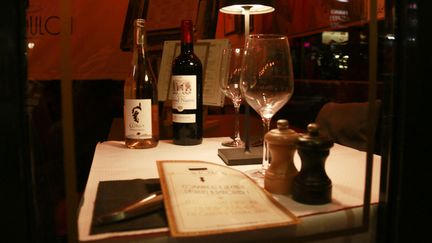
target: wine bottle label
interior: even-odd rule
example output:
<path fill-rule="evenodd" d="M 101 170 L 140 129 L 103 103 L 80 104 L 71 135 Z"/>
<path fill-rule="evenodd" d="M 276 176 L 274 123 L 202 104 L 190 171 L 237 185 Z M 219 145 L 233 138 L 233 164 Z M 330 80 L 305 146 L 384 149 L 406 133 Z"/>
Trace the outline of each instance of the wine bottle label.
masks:
<path fill-rule="evenodd" d="M 196 115 L 194 114 L 178 114 L 174 113 L 173 115 L 172 113 L 172 121 L 178 123 L 195 123 L 196 121 Z"/>
<path fill-rule="evenodd" d="M 197 109 L 197 79 L 196 75 L 172 75 L 172 88 L 171 86 L 172 93 L 172 109 L 176 109 L 180 112 L 184 110 L 192 110 Z"/>
<path fill-rule="evenodd" d="M 152 138 L 152 121 L 151 117 L 152 113 L 151 106 L 151 99 L 124 99 L 124 115 L 125 133 L 125 137 L 132 139 L 145 139 Z"/>

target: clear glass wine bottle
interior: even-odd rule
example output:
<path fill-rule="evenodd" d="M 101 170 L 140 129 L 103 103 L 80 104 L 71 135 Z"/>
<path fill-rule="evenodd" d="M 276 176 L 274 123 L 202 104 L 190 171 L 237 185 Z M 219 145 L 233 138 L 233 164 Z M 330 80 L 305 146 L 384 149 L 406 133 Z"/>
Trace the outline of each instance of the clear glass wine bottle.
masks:
<path fill-rule="evenodd" d="M 147 55 L 145 19 L 136 19 L 134 22 L 134 41 L 131 73 L 124 83 L 124 119 L 125 143 L 127 147 L 139 149 L 144 148 L 149 148 L 157 146 L 159 139 L 159 118 L 158 111 L 157 82 L 151 64 Z"/>

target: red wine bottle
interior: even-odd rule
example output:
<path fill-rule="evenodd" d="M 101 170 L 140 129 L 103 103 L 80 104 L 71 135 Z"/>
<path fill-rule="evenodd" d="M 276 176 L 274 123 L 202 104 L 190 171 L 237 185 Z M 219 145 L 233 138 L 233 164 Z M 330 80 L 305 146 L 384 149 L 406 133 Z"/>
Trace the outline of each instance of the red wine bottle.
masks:
<path fill-rule="evenodd" d="M 140 149 L 143 148 L 149 148 L 157 146 L 159 139 L 159 123 L 157 89 L 157 82 L 146 52 L 146 40 L 145 19 L 136 19 L 134 22 L 134 40 L 132 66 L 131 75 L 125 80 L 124 89 L 124 117 L 125 143 L 127 147 Z"/>
<path fill-rule="evenodd" d="M 202 90 L 202 65 L 200 59 L 195 55 L 193 47 L 194 46 L 193 37 L 193 25 L 191 20 L 183 20 L 181 24 L 182 33 L 180 54 L 174 60 L 172 64 L 172 81 L 171 79 L 172 102 L 173 143 L 180 145 L 196 145 L 202 143 L 203 129 L 203 114 L 202 105 L 203 101 Z"/>

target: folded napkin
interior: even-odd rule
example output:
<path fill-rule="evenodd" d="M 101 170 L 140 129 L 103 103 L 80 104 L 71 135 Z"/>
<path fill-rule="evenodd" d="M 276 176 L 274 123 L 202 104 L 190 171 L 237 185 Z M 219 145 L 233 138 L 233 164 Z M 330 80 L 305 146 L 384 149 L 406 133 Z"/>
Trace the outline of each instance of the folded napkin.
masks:
<path fill-rule="evenodd" d="M 135 230 L 150 229 L 168 227 L 164 207 L 154 212 L 135 218 L 115 223 L 104 225 L 96 225 L 96 219 L 100 216 L 112 212 L 129 204 L 135 202 L 152 193 L 161 190 L 159 179 L 134 179 L 132 180 L 104 181 L 99 182 L 95 203 L 90 234 L 96 234 L 110 232 L 114 232 Z"/>

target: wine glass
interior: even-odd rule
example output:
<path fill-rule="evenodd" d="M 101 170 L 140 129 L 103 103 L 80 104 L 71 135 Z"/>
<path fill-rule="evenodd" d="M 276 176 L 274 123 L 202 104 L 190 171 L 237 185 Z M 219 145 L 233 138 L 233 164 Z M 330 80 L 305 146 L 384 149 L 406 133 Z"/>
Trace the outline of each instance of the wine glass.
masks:
<path fill-rule="evenodd" d="M 241 91 L 244 99 L 261 117 L 263 123 L 264 135 L 269 131 L 272 117 L 286 104 L 293 94 L 294 88 L 294 84 L 292 64 L 288 39 L 285 35 L 265 34 L 252 34 L 247 38 L 244 55 L 242 63 L 241 84 Z M 270 155 L 265 141 L 263 138 L 263 159 L 261 169 L 246 172 L 248 175 L 257 180 L 262 179 L 270 161 Z"/>
<path fill-rule="evenodd" d="M 240 80 L 241 68 L 243 53 L 243 49 L 239 48 L 224 48 L 222 54 L 222 59 L 220 84 L 220 88 L 225 95 L 227 97 L 232 100 L 233 105 L 235 110 L 235 128 L 234 137 L 229 141 L 222 142 L 222 146 L 233 147 L 240 147 L 244 145 L 244 142 L 240 139 L 239 122 L 239 111 L 242 99 L 240 88 Z"/>

